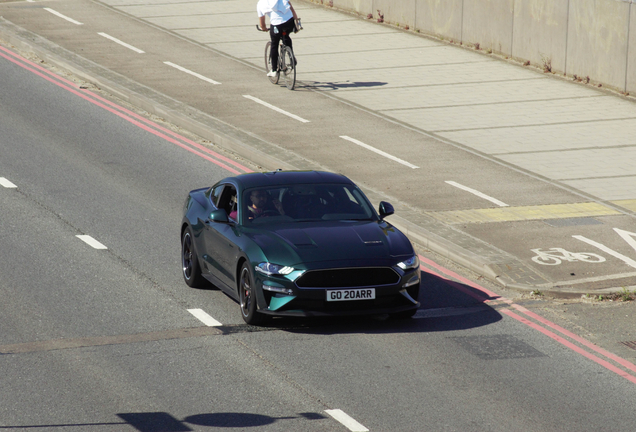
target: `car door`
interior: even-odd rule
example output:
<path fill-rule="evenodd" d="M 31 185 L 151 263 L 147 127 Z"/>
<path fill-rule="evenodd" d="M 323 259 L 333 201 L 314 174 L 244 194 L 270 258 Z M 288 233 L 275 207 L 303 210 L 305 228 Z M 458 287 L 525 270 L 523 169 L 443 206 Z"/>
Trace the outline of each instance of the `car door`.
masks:
<path fill-rule="evenodd" d="M 203 235 L 205 244 L 206 255 L 205 259 L 209 266 L 208 269 L 213 276 L 233 290 L 236 288 L 235 277 L 235 271 L 236 261 L 238 254 L 238 248 L 236 245 L 236 239 L 238 235 L 236 220 L 230 218 L 228 222 L 221 222 L 213 221 L 208 218 L 204 223 Z M 216 209 L 224 209 L 228 215 L 232 214 L 236 207 L 237 197 L 236 187 L 231 184 L 225 184 L 218 198 L 218 202 L 215 205 Z"/>

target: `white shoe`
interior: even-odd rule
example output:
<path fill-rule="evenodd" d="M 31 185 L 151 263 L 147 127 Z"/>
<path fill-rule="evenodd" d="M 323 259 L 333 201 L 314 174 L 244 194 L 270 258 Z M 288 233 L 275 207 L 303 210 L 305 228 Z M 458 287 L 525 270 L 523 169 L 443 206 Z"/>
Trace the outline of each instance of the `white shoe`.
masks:
<path fill-rule="evenodd" d="M 277 75 L 277 71 L 273 70 L 272 70 L 266 74 L 268 75 L 266 76 L 271 77 L 275 77 Z"/>

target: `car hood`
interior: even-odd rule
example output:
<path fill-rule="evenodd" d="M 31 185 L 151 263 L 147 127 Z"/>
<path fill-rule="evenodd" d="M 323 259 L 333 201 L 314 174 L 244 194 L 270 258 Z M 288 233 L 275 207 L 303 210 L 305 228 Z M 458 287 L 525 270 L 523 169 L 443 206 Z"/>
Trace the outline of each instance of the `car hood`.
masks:
<path fill-rule="evenodd" d="M 269 226 L 265 229 L 259 229 L 246 234 L 258 245 L 269 262 L 284 265 L 296 265 L 300 263 L 310 263 L 322 261 L 352 261 L 363 260 L 371 262 L 392 261 L 397 257 L 409 256 L 414 253 L 410 241 L 396 228 L 384 221 L 366 221 L 362 222 L 321 222 L 319 227 L 310 223 Z"/>

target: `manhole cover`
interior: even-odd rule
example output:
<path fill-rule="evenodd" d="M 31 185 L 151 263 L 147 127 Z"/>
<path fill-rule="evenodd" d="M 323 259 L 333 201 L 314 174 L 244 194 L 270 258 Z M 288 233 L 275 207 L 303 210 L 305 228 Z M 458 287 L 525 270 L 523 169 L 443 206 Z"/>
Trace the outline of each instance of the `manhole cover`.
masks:
<path fill-rule="evenodd" d="M 451 339 L 472 354 L 484 360 L 495 360 L 542 357 L 547 356 L 526 343 L 511 335 L 496 335 L 494 336 L 482 336 L 452 337 Z"/>

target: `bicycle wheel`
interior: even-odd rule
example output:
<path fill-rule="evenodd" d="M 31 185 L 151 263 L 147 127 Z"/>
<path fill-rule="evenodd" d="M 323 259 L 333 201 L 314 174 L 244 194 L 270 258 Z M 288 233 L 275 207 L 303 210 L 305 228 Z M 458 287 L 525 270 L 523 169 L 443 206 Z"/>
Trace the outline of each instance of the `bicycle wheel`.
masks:
<path fill-rule="evenodd" d="M 294 56 L 293 51 L 290 47 L 284 46 L 282 49 L 282 60 L 281 69 L 284 75 L 285 83 L 287 88 L 291 90 L 295 89 L 296 79 L 296 64 Z"/>
<path fill-rule="evenodd" d="M 562 262 L 559 258 L 555 256 L 550 254 L 550 250 L 546 251 L 542 251 L 539 247 L 539 249 L 531 249 L 531 251 L 538 254 L 531 259 L 536 263 L 544 265 L 558 265 Z"/>
<path fill-rule="evenodd" d="M 264 55 L 265 65 L 266 72 L 268 73 L 272 70 L 271 61 L 271 41 L 267 42 Z M 280 73 L 278 71 L 275 76 L 271 77 L 268 77 L 270 81 L 273 84 L 277 84 L 279 80 Z"/>
<path fill-rule="evenodd" d="M 592 263 L 596 263 L 605 262 L 606 260 L 605 258 L 597 254 L 584 252 L 585 253 L 577 253 L 573 254 L 576 258 L 578 260 L 583 262 Z"/>
<path fill-rule="evenodd" d="M 531 259 L 535 262 L 539 264 L 552 266 L 553 265 L 558 265 L 562 263 L 563 262 L 559 259 L 555 257 L 551 256 L 535 256 Z"/>

